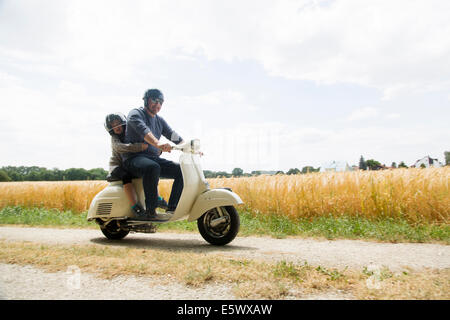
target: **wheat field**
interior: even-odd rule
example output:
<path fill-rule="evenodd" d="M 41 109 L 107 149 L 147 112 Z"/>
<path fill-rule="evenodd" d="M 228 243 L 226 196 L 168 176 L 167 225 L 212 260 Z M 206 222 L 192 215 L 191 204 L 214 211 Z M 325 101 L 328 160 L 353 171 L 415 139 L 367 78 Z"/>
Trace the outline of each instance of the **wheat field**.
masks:
<path fill-rule="evenodd" d="M 53 208 L 60 210 L 71 210 L 78 213 L 87 210 L 92 200 L 96 194 L 106 187 L 108 183 L 104 181 L 41 181 L 34 182 L 0 182 L 0 208 L 8 206 L 17 206 Z"/>
<path fill-rule="evenodd" d="M 362 216 L 370 219 L 382 217 L 403 218 L 413 222 L 449 223 L 450 195 L 449 191 L 450 167 L 421 169 L 397 169 L 393 170 L 313 173 L 298 175 L 286 175 L 208 179 L 212 188 L 221 187 L 229 187 L 241 197 L 247 210 L 259 215 L 268 215 L 272 214 L 287 216 L 293 219 L 300 218 L 312 218 L 322 216 Z M 94 196 L 107 185 L 106 181 L 63 181 L 59 182 L 8 182 L 0 183 L 0 207 L 19 205 L 30 207 L 41 207 L 80 212 L 86 211 Z M 171 180 L 160 180 L 159 191 L 164 198 L 168 199 L 172 182 Z"/>
<path fill-rule="evenodd" d="M 247 178 L 210 179 L 211 187 L 229 187 L 239 194 L 248 208 L 255 212 L 266 214 L 270 213 L 288 216 L 292 218 L 326 216 L 332 215 L 336 217 L 348 215 L 355 216 L 363 216 L 368 218 L 387 217 L 401 217 L 411 221 L 441 222 L 445 223 L 449 222 L 450 204 L 449 182 L 450 178 L 450 167 L 442 168 L 418 169 L 402 169 L 379 171 L 363 171 L 314 173 L 299 175 L 262 176 Z"/>

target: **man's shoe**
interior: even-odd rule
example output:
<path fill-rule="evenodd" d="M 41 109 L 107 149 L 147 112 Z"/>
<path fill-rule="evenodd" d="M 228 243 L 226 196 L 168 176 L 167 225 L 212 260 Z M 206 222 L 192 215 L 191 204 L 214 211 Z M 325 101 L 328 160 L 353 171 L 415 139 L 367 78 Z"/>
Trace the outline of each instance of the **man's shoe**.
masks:
<path fill-rule="evenodd" d="M 157 202 L 157 207 L 162 209 L 167 210 L 168 206 L 168 204 L 165 199 L 159 196 Z"/>
<path fill-rule="evenodd" d="M 149 221 L 162 222 L 166 221 L 170 219 L 170 216 L 166 215 L 167 216 L 158 215 L 154 209 L 152 210 L 147 209 L 145 212 L 147 216 L 149 219 Z"/>

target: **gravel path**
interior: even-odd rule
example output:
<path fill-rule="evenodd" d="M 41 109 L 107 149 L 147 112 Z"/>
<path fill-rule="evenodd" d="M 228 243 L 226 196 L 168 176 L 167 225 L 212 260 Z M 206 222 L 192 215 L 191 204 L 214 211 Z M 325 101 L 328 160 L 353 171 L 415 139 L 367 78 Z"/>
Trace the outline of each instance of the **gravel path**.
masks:
<path fill-rule="evenodd" d="M 0 264 L 0 299 L 17 300 L 32 300 L 36 299 L 41 300 L 208 300 L 212 299 L 225 300 L 235 299 L 230 286 L 213 284 L 203 288 L 190 288 L 174 282 L 162 284 L 156 278 L 150 277 L 119 276 L 109 280 L 99 279 L 93 275 L 82 273 L 73 266 L 64 272 L 48 273 L 32 266 L 22 266 L 7 264 Z"/>
<path fill-rule="evenodd" d="M 450 268 L 450 246 L 437 244 L 422 244 L 402 243 L 398 244 L 370 242 L 355 240 L 332 240 L 334 241 L 290 238 L 284 239 L 275 239 L 264 237 L 238 237 L 229 245 L 222 247 L 211 246 L 203 240 L 199 234 L 160 233 L 150 234 L 130 234 L 122 241 L 111 241 L 106 239 L 99 230 L 83 229 L 65 229 L 0 227 L 0 240 L 13 241 L 26 241 L 53 244 L 93 244 L 103 246 L 152 247 L 162 249 L 208 253 L 251 259 L 271 261 L 283 260 L 322 266 L 342 269 L 346 267 L 360 270 L 364 267 L 375 266 L 386 266 L 392 271 L 400 271 L 406 267 L 417 270 L 426 268 L 439 269 Z M 0 264 L 0 299 L 7 299 L 217 299 L 234 299 L 231 288 L 225 285 L 213 285 L 203 288 L 187 288 L 176 283 L 161 286 L 155 278 L 120 277 L 110 280 L 102 280 L 90 275 L 73 270 L 57 273 L 45 273 L 33 267 Z M 312 298 L 341 299 L 346 297 L 330 295 Z M 68 289 L 75 278 L 77 284 Z M 80 282 L 83 290 L 79 290 Z"/>

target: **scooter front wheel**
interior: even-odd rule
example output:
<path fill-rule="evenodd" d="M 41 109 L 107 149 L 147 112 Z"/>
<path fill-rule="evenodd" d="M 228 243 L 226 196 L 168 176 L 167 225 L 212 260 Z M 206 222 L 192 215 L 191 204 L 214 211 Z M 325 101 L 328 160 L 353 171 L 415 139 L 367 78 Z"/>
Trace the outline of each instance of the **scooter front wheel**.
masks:
<path fill-rule="evenodd" d="M 199 232 L 206 241 L 213 245 L 225 245 L 231 242 L 236 236 L 240 227 L 240 219 L 236 209 L 232 206 L 224 206 L 211 209 L 202 215 L 197 221 Z"/>

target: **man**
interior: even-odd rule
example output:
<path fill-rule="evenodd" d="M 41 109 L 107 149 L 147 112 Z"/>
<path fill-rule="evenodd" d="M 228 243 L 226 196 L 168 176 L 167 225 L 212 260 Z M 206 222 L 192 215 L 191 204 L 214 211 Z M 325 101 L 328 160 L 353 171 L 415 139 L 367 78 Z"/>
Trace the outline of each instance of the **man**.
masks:
<path fill-rule="evenodd" d="M 149 146 L 146 150 L 136 153 L 125 153 L 122 155 L 125 168 L 135 176 L 143 178 L 143 184 L 145 199 L 146 211 L 142 214 L 138 215 L 138 219 L 142 220 L 157 221 L 163 221 L 168 219 L 158 216 L 155 210 L 157 206 L 158 194 L 157 188 L 160 177 L 175 179 L 174 180 L 169 200 L 167 213 L 173 213 L 178 203 L 183 187 L 183 180 L 180 165 L 160 157 L 162 152 L 171 152 L 171 145 L 167 143 L 161 143 L 159 139 L 163 136 L 176 144 L 183 143 L 182 139 L 176 132 L 172 130 L 164 119 L 157 115 L 164 101 L 164 97 L 161 91 L 157 89 L 150 89 L 145 92 L 143 99 L 144 101 L 144 107 L 131 110 L 128 116 L 125 137 L 127 143 L 147 142 Z"/>

